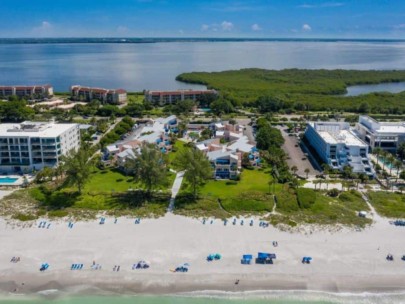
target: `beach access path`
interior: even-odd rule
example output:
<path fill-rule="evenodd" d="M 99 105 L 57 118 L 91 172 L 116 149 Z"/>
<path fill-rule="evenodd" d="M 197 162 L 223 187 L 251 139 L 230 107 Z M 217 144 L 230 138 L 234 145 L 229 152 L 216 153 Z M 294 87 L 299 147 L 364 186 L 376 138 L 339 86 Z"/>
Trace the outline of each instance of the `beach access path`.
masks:
<path fill-rule="evenodd" d="M 181 187 L 184 175 L 185 172 L 183 171 L 177 172 L 171 169 L 170 171 L 176 173 L 176 177 L 171 190 L 171 196 L 169 205 L 168 210 L 168 212 L 172 212 L 174 208 L 175 200 L 176 197 Z"/>

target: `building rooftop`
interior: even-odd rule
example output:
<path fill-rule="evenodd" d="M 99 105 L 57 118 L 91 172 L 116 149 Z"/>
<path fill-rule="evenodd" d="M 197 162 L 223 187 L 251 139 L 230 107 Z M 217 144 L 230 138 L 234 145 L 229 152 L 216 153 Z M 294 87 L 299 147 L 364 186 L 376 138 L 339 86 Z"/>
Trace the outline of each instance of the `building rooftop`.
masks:
<path fill-rule="evenodd" d="M 58 136 L 73 127 L 77 127 L 77 124 L 58 124 L 51 122 L 34 122 L 26 121 L 19 124 L 8 123 L 0 124 L 0 136 L 23 137 L 41 137 L 45 138 L 50 137 L 54 137 Z"/>
<path fill-rule="evenodd" d="M 226 148 L 230 150 L 231 151 L 238 151 L 242 152 L 247 153 L 251 152 L 254 147 L 254 145 L 251 145 L 249 142 L 249 138 L 248 140 L 247 136 L 242 136 L 242 137 L 238 139 L 238 140 L 231 144 Z"/>
<path fill-rule="evenodd" d="M 336 132 L 324 131 L 318 131 L 318 133 L 325 141 L 326 142 L 330 144 L 336 144 L 341 143 L 345 144 L 349 146 L 362 146 L 367 147 L 367 145 L 360 139 L 356 136 L 349 130 L 340 130 Z"/>

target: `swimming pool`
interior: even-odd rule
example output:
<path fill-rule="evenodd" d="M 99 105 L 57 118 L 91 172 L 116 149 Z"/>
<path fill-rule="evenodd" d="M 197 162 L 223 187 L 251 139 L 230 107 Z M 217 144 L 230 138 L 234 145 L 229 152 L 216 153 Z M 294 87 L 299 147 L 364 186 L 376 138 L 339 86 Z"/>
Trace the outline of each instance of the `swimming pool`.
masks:
<path fill-rule="evenodd" d="M 10 184 L 15 183 L 18 179 L 18 178 L 2 177 L 0 177 L 0 184 L 4 183 L 5 184 Z"/>

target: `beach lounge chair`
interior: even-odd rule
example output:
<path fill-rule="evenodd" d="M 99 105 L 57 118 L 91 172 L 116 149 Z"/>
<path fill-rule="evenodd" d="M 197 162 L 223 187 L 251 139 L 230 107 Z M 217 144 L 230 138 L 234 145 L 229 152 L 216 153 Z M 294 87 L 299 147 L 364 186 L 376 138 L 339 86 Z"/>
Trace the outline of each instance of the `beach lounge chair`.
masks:
<path fill-rule="evenodd" d="M 214 260 L 214 255 L 213 254 L 209 254 L 206 259 L 208 260 L 206 261 L 210 261 L 209 262 Z"/>
<path fill-rule="evenodd" d="M 40 271 L 43 272 L 49 268 L 49 264 L 47 263 L 45 263 L 41 265 Z"/>
<path fill-rule="evenodd" d="M 247 255 L 243 255 L 241 260 L 241 264 L 250 265 L 251 263 L 252 258 L 253 260 L 253 256 L 249 254 L 245 254 Z"/>

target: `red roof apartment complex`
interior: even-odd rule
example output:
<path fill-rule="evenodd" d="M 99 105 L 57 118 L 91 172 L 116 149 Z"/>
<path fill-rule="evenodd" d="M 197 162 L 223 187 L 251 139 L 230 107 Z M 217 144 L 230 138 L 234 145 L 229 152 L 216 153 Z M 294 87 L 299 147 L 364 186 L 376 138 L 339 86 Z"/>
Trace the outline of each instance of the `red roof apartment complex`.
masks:
<path fill-rule="evenodd" d="M 47 85 L 25 86 L 0 86 L 0 98 L 8 97 L 11 96 L 15 95 L 19 97 L 27 97 L 31 99 L 40 99 L 52 97 L 54 93 L 53 92 L 53 88 L 51 85 L 47 84 Z"/>
<path fill-rule="evenodd" d="M 106 89 L 100 88 L 84 87 L 77 85 L 73 85 L 75 86 L 71 86 L 71 95 L 73 100 L 86 101 L 90 101 L 95 99 L 105 103 L 115 104 L 119 104 L 123 103 L 127 101 L 127 91 L 122 89 Z"/>
<path fill-rule="evenodd" d="M 194 90 L 179 90 L 177 91 L 145 91 L 145 99 L 150 102 L 157 103 L 162 105 L 175 103 L 176 101 L 189 99 L 190 100 L 197 101 L 200 96 L 211 94 L 218 95 L 217 91 L 213 90 L 204 90 L 200 91 Z"/>

